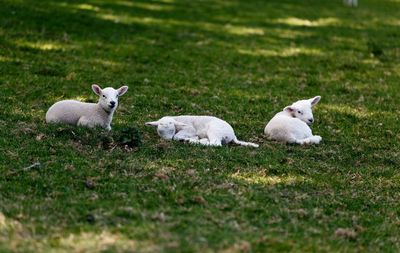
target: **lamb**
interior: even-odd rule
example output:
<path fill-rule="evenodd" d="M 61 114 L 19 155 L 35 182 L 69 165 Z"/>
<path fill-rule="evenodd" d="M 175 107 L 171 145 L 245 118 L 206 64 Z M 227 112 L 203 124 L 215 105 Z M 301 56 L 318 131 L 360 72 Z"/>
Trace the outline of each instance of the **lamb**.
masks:
<path fill-rule="evenodd" d="M 231 142 L 244 146 L 258 147 L 260 145 L 249 142 L 239 141 L 235 135 L 233 128 L 225 121 L 213 116 L 167 116 L 156 121 L 144 123 L 149 126 L 155 126 L 160 137 L 167 140 L 187 141 L 191 143 L 199 144 L 209 146 L 222 146 L 222 144 L 227 144 Z"/>
<path fill-rule="evenodd" d="M 282 142 L 289 143 L 294 143 L 302 145 L 307 144 L 319 144 L 322 139 L 321 136 L 313 135 L 310 126 L 314 121 L 312 110 L 312 107 L 316 105 L 320 101 L 321 97 L 317 96 L 311 99 L 301 100 L 296 102 L 291 105 L 284 108 L 282 112 L 277 113 L 268 123 L 265 128 L 264 132 L 270 139 Z"/>
<path fill-rule="evenodd" d="M 355 7 L 357 7 L 358 3 L 358 0 L 343 0 L 344 4 L 348 6 Z"/>
<path fill-rule="evenodd" d="M 91 128 L 96 126 L 100 126 L 110 131 L 111 127 L 110 125 L 115 111 L 118 105 L 118 98 L 127 92 L 129 86 L 123 86 L 116 90 L 116 89 L 109 87 L 102 89 L 97 85 L 93 83 L 92 89 L 99 97 L 98 103 L 86 103 L 74 100 L 65 100 L 57 102 L 50 107 L 46 114 L 46 123 L 62 123 L 80 126 L 83 126 Z"/>

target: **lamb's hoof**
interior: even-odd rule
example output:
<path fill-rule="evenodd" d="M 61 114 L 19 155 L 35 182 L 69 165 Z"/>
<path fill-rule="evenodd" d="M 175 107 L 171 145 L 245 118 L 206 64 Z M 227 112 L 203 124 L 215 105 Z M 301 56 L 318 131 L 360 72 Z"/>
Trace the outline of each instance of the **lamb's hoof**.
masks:
<path fill-rule="evenodd" d="M 202 139 L 200 139 L 199 143 L 205 145 L 209 145 L 210 144 L 208 140 L 209 139 L 204 138 Z"/>
<path fill-rule="evenodd" d="M 315 135 L 315 137 L 314 135 L 312 139 L 313 143 L 318 144 L 322 141 L 322 137 L 318 135 Z"/>
<path fill-rule="evenodd" d="M 271 136 L 271 135 L 265 132 L 264 134 L 267 139 L 268 140 L 272 140 L 270 141 L 274 140 Z"/>

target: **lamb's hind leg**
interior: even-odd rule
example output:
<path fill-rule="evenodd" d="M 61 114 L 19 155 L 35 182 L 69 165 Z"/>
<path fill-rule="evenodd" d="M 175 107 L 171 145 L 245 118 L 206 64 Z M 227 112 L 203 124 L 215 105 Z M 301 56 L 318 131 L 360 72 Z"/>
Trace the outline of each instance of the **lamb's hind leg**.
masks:
<path fill-rule="evenodd" d="M 207 146 L 211 145 L 210 144 L 209 140 L 206 138 L 198 139 L 198 137 L 196 136 L 197 138 L 195 138 L 189 139 L 189 143 L 195 144 L 199 144 Z"/>
<path fill-rule="evenodd" d="M 209 142 L 208 146 L 209 145 L 212 146 L 222 146 L 222 140 L 221 136 L 220 136 L 212 131 L 209 130 L 207 134 Z"/>
<path fill-rule="evenodd" d="M 195 143 L 207 146 L 222 146 L 222 145 L 221 141 L 216 140 L 210 141 L 209 139 L 205 138 L 202 139 L 194 141 L 190 141 L 191 143 Z"/>
<path fill-rule="evenodd" d="M 302 139 L 298 139 L 297 138 L 296 143 L 301 145 L 310 144 L 319 144 L 321 142 L 322 138 L 321 136 L 315 135 L 313 136 Z"/>
<path fill-rule="evenodd" d="M 189 140 L 190 143 L 199 144 L 207 146 L 222 146 L 221 140 L 217 138 L 209 137 L 210 138 L 194 139 Z"/>

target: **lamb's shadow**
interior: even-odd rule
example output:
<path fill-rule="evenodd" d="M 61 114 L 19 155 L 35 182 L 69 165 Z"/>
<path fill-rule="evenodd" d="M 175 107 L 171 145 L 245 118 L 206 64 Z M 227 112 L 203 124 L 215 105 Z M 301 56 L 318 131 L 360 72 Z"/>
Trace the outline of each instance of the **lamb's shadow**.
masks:
<path fill-rule="evenodd" d="M 50 236 L 61 227 L 65 232 L 79 234 L 80 226 L 88 231 L 117 230 L 123 225 L 123 237 L 144 238 L 165 232 L 176 238 L 189 234 L 204 233 L 207 241 L 214 241 L 213 236 L 223 228 L 232 240 L 246 237 L 245 232 L 252 230 L 260 234 L 276 229 L 283 236 L 316 219 L 327 223 L 321 230 L 329 236 L 338 221 L 347 226 L 353 223 L 352 217 L 367 209 L 388 212 L 388 206 L 383 210 L 373 195 L 386 189 L 367 190 L 368 184 L 383 184 L 380 180 L 391 177 L 398 160 L 396 156 L 384 157 L 378 153 L 373 157 L 363 155 L 364 148 L 381 152 L 394 152 L 388 148 L 391 141 L 381 147 L 371 141 L 360 148 L 353 142 L 348 142 L 346 136 L 372 137 L 367 133 L 377 127 L 379 110 L 359 115 L 350 109 L 321 105 L 319 121 L 313 131 L 325 138 L 321 146 L 304 147 L 283 145 L 265 141 L 261 149 L 249 149 L 235 146 L 211 148 L 159 141 L 153 129 L 143 130 L 145 143 L 136 153 L 119 147 L 111 150 L 92 143 L 90 134 L 86 136 L 87 143 L 80 143 L 72 138 L 50 136 L 56 129 L 44 125 L 40 118 L 46 108 L 58 98 L 65 96 L 65 92 L 51 88 L 66 87 L 75 81 L 71 72 L 79 73 L 80 68 L 93 71 L 93 75 L 111 81 L 110 73 L 118 73 L 121 80 L 132 78 L 141 96 L 124 99 L 123 103 L 135 105 L 124 110 L 133 122 L 144 122 L 144 118 L 155 117 L 161 111 L 167 114 L 205 112 L 219 116 L 230 122 L 241 139 L 248 140 L 261 134 L 266 119 L 282 108 L 269 102 L 293 102 L 293 90 L 301 94 L 315 93 L 324 88 L 350 100 L 363 92 L 352 87 L 343 86 L 330 88 L 322 77 L 308 77 L 319 74 L 312 69 L 289 68 L 304 60 L 339 67 L 327 52 L 330 46 L 340 46 L 368 54 L 368 47 L 345 43 L 361 34 L 385 33 L 386 29 L 379 30 L 376 26 L 356 28 L 345 24 L 339 25 L 314 26 L 312 22 L 321 16 L 341 18 L 331 6 L 338 6 L 332 2 L 319 13 L 310 13 L 307 7 L 287 1 L 268 2 L 258 1 L 250 4 L 233 1 L 233 5 L 243 5 L 243 11 L 238 13 L 233 8 L 229 15 L 222 15 L 228 7 L 226 1 L 216 1 L 214 6 L 199 2 L 193 2 L 199 9 L 186 14 L 187 3 L 173 2 L 169 10 L 152 10 L 150 5 L 119 7 L 117 3 L 98 4 L 100 9 L 110 9 L 111 13 L 97 13 L 91 10 L 73 8 L 75 4 L 58 5 L 42 2 L 37 5 L 6 4 L 4 10 L 16 11 L 12 19 L 21 21 L 3 29 L 17 28 L 20 32 L 43 31 L 43 37 L 28 33 L 20 42 L 14 38 L 1 39 L 1 45 L 7 49 L 5 53 L 17 66 L 7 65 L 6 69 L 15 75 L 20 67 L 31 64 L 28 59 L 18 59 L 23 54 L 34 55 L 40 64 L 48 66 L 28 70 L 46 80 L 54 80 L 41 86 L 19 82 L 4 91 L 8 102 L 17 103 L 23 110 L 1 112 L 1 117 L 24 122 L 34 121 L 38 126 L 34 129 L 26 129 L 28 137 L 17 131 L 13 138 L 21 139 L 21 145 L 37 141 L 35 148 L 24 149 L 14 169 L 21 168 L 37 156 L 48 155 L 41 169 L 26 172 L 18 178 L 8 177 L 0 186 L 11 190 L 0 196 L 7 216 L 49 229 L 40 233 Z M 309 51 L 289 44 L 294 42 L 308 49 L 315 49 L 314 39 L 330 41 L 327 35 L 331 32 L 339 36 L 339 43 Z M 290 91 L 280 77 L 288 75 L 300 76 L 305 70 L 307 75 L 303 88 L 293 85 Z M 169 80 L 168 76 L 161 77 L 155 84 L 143 79 L 154 74 L 154 69 L 167 73 L 176 70 L 176 80 Z M 205 76 L 197 77 L 196 57 L 213 62 Z M 363 73 L 374 64 L 354 61 L 340 67 Z M 258 71 L 266 66 L 272 77 L 252 82 L 252 70 Z M 273 19 L 268 20 L 256 7 L 271 5 L 274 12 Z M 219 71 L 231 73 L 231 79 L 221 83 L 212 83 Z M 266 93 L 265 82 L 280 89 L 280 94 Z M 303 25 L 291 25 L 288 15 L 302 18 Z M 35 102 L 35 112 L 30 106 L 17 99 L 25 96 Z M 171 54 L 176 48 L 186 53 L 175 57 L 177 63 L 171 63 Z M 81 83 L 68 95 L 75 97 L 81 95 L 83 87 Z M 383 166 L 382 170 L 364 173 L 363 169 L 369 166 Z M 178 102 L 171 99 L 178 90 L 185 98 Z M 65 65 L 53 59 L 53 55 L 71 61 Z M 256 117 L 261 119 L 256 127 L 246 124 Z M 107 51 L 121 50 L 116 61 Z M 398 38 L 396 26 L 384 25 Z M 43 104 L 41 95 L 49 91 L 53 92 Z M 208 48 L 207 44 L 214 47 L 205 53 L 191 54 Z M 20 216 L 21 210 L 25 213 L 33 213 L 35 217 Z M 188 238 L 193 242 L 201 245 L 201 238 Z M 374 131 L 372 138 L 379 138 L 382 132 Z M 396 115 L 390 112 L 391 122 L 395 122 Z M 132 65 L 137 76 L 129 75 Z M 340 14 L 350 18 L 350 10 Z M 371 123 L 371 127 L 360 127 L 365 122 Z M 388 130 L 399 130 L 393 123 Z M 169 238 L 154 239 L 154 244 Z M 215 9 L 206 15 L 203 9 Z M 94 186 L 85 182 L 89 178 L 94 182 Z M 151 52 L 137 53 L 151 47 Z M 86 50 L 100 53 L 86 55 Z M 224 51 L 224 58 L 214 52 Z M 15 155 L 8 149 L 7 157 Z M 284 51 L 292 46 L 296 51 Z M 387 132 L 387 137 L 394 137 L 393 133 Z M 40 139 L 41 132 L 45 134 L 44 140 Z M 370 183 L 362 182 L 365 176 Z M 343 129 L 337 125 L 340 120 Z M 393 8 L 399 5 L 393 2 Z M 379 90 L 378 86 L 370 89 Z"/>

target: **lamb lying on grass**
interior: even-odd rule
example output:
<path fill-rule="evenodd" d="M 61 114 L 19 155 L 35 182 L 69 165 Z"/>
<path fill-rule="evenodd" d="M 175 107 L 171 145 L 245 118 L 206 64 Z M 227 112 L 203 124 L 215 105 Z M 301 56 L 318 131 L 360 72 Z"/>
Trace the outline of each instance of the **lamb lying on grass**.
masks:
<path fill-rule="evenodd" d="M 317 96 L 311 99 L 298 101 L 289 106 L 285 107 L 283 111 L 276 114 L 269 122 L 266 126 L 264 132 L 270 139 L 282 142 L 289 143 L 295 143 L 303 145 L 306 144 L 319 144 L 322 139 L 319 135 L 313 135 L 310 126 L 314 121 L 312 111 L 312 107 L 316 105 L 320 101 L 321 97 Z"/>
<path fill-rule="evenodd" d="M 231 142 L 244 146 L 258 147 L 260 145 L 248 142 L 239 141 L 236 137 L 233 129 L 227 122 L 215 117 L 209 116 L 167 116 L 153 122 L 147 122 L 146 125 L 151 126 L 156 126 L 159 136 L 167 140 L 189 141 L 187 142 L 211 146 L 222 146 L 222 144 L 227 144 Z"/>
<path fill-rule="evenodd" d="M 65 100 L 57 102 L 50 107 L 46 114 L 46 123 L 63 123 L 80 126 L 91 127 L 100 126 L 108 130 L 112 130 L 110 125 L 112 121 L 113 115 L 118 105 L 118 98 L 127 92 L 129 86 L 123 86 L 116 90 L 113 88 L 109 87 L 102 89 L 97 85 L 93 83 L 92 90 L 99 96 L 99 100 L 97 104 L 93 103 L 86 103 L 74 100 Z"/>

